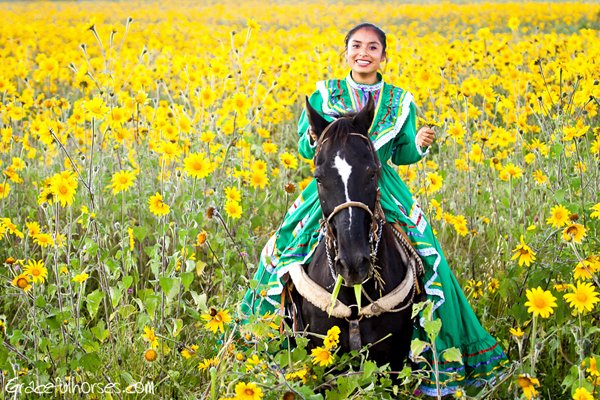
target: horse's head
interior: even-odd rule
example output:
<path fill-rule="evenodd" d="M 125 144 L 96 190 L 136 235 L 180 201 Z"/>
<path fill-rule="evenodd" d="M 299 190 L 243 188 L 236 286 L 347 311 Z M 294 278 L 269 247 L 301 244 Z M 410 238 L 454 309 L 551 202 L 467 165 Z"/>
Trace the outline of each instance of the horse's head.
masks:
<path fill-rule="evenodd" d="M 371 96 L 368 102 L 359 113 L 346 115 L 330 123 L 326 120 L 306 102 L 307 114 L 312 131 L 317 137 L 317 149 L 314 161 L 315 165 L 314 176 L 317 181 L 320 202 L 325 220 L 329 220 L 328 234 L 335 240 L 337 252 L 334 262 L 335 275 L 340 274 L 348 286 L 359 284 L 367 279 L 371 270 L 371 251 L 370 238 L 373 227 L 373 217 L 378 197 L 379 161 L 369 138 L 369 130 L 374 117 L 374 102 Z"/>

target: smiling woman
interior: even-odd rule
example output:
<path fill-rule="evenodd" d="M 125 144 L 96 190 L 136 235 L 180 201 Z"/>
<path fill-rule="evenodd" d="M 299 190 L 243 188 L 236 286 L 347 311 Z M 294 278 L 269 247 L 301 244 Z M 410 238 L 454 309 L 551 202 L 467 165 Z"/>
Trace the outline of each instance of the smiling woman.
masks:
<path fill-rule="evenodd" d="M 460 362 L 446 361 L 437 366 L 439 378 L 443 383 L 442 396 L 454 392 L 459 385 L 484 383 L 494 378 L 496 372 L 509 361 L 496 341 L 481 326 L 450 269 L 438 242 L 420 206 L 398 174 L 387 161 L 397 165 L 411 165 L 423 159 L 434 139 L 434 132 L 430 127 L 416 128 L 416 107 L 411 93 L 383 81 L 382 76 L 378 71 L 386 56 L 386 35 L 381 29 L 371 24 L 365 23 L 355 27 L 346 35 L 344 56 L 350 71 L 345 79 L 334 79 L 318 82 L 316 91 L 310 96 L 309 103 L 312 111 L 319 114 L 325 125 L 348 113 L 357 113 L 370 103 L 373 108 L 373 120 L 365 129 L 381 164 L 381 177 L 378 181 L 381 207 L 389 224 L 399 227 L 410 240 L 425 267 L 424 286 L 427 297 L 433 304 L 434 318 L 442 322 L 441 331 L 435 342 L 438 354 L 452 347 L 458 348 L 463 356 Z M 284 286 L 282 278 L 288 272 L 297 270 L 298 265 L 306 266 L 310 263 L 323 236 L 320 223 L 323 214 L 318 192 L 319 177 L 316 167 L 315 178 L 303 191 L 291 207 L 278 230 L 268 242 L 261 255 L 260 266 L 254 278 L 259 282 L 258 290 L 249 290 L 242 305 L 243 313 L 264 315 L 280 309 L 281 295 Z M 299 121 L 299 151 L 302 157 L 312 160 L 322 144 L 315 136 L 323 130 L 314 125 L 306 109 Z M 348 160 L 335 159 L 333 165 L 345 187 L 346 202 L 355 201 L 349 187 L 356 186 Z M 428 395 L 437 395 L 435 379 L 432 373 L 423 383 L 421 391 Z M 422 325 L 416 322 L 413 337 L 428 342 L 427 334 Z M 360 283 L 365 276 L 359 275 L 340 274 L 350 284 Z M 431 367 L 434 363 L 432 350 L 423 353 Z M 427 368 L 424 362 L 420 367 Z"/>

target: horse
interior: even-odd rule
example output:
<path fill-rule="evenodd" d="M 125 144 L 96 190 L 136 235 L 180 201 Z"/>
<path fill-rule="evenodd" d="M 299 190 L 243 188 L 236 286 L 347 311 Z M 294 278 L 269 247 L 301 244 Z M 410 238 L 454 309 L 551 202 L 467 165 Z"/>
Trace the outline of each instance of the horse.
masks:
<path fill-rule="evenodd" d="M 379 365 L 389 364 L 393 371 L 400 371 L 409 352 L 413 329 L 412 307 L 415 302 L 424 300 L 424 290 L 419 277 L 423 272 L 421 260 L 404 233 L 390 226 L 386 221 L 379 200 L 380 163 L 368 133 L 374 117 L 374 102 L 372 96 L 360 112 L 343 115 L 331 123 L 326 120 L 306 101 L 306 111 L 311 129 L 317 138 L 314 162 L 314 171 L 323 218 L 321 224 L 323 237 L 316 249 L 312 260 L 308 266 L 297 265 L 289 271 L 290 283 L 289 298 L 285 306 L 288 323 L 296 333 L 303 331 L 323 335 L 334 326 L 340 327 L 339 346 L 342 353 L 358 350 L 369 344 L 369 357 Z M 308 350 L 323 345 L 323 340 L 316 335 L 309 335 Z M 339 274 L 343 282 L 336 301 L 330 296 Z M 356 297 L 357 284 L 359 292 L 360 302 Z"/>

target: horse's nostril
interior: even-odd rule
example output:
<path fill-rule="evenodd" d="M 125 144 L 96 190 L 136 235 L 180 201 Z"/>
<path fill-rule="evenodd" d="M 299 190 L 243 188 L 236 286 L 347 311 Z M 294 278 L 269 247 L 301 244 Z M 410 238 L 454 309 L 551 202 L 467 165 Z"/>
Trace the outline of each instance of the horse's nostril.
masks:
<path fill-rule="evenodd" d="M 362 283 L 368 276 L 370 268 L 370 258 L 362 255 L 356 255 L 353 257 L 348 257 L 340 256 L 336 257 L 336 262 L 335 264 L 337 272 L 344 278 L 345 283 L 349 286 Z"/>

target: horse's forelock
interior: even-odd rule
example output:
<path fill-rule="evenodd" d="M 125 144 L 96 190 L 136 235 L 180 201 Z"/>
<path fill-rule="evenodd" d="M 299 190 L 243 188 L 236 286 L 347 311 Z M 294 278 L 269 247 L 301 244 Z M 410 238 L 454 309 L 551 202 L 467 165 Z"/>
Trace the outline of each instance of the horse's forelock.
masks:
<path fill-rule="evenodd" d="M 368 138 L 370 133 L 366 132 L 359 132 L 354 125 L 354 118 L 344 118 L 347 117 L 354 117 L 358 114 L 356 112 L 352 112 L 343 115 L 331 123 L 333 124 L 327 131 L 321 140 L 330 139 L 327 140 L 329 148 L 339 148 L 344 145 L 350 133 L 359 133 L 364 135 Z M 368 144 L 371 149 L 375 159 L 376 164 L 380 165 L 379 159 L 371 141 L 369 139 Z M 381 178 L 381 169 L 378 167 L 378 177 Z"/>

